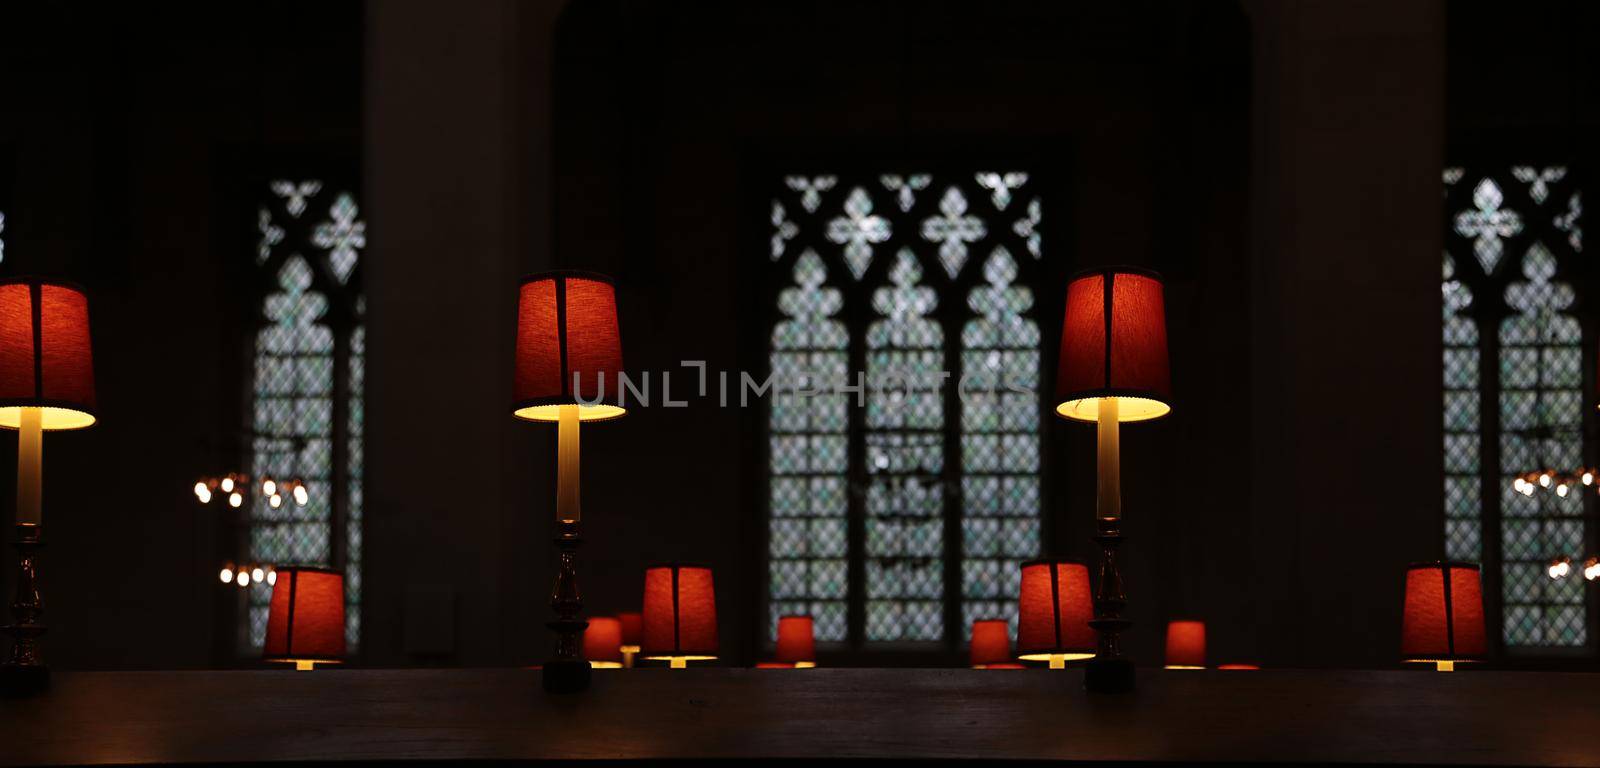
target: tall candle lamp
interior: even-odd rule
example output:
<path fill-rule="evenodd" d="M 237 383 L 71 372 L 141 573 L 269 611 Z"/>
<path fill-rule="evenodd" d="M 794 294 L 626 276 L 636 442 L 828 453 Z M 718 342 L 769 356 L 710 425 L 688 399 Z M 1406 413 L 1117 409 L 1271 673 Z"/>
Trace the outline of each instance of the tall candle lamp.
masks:
<path fill-rule="evenodd" d="M 1098 632 L 1097 652 L 1086 668 L 1085 685 L 1089 691 L 1110 693 L 1130 691 L 1134 685 L 1134 663 L 1122 653 L 1119 635 L 1132 625 L 1123 615 L 1127 603 L 1117 552 L 1123 541 L 1121 518 L 1119 423 L 1154 419 L 1170 413 L 1170 390 L 1162 281 L 1157 273 L 1133 267 L 1104 267 L 1081 272 L 1068 282 L 1057 382 L 1058 416 L 1097 424 L 1097 474 L 1096 541 L 1100 550 L 1091 626 Z"/>
<path fill-rule="evenodd" d="M 14 644 L 0 668 L 0 689 L 11 695 L 34 693 L 49 687 L 49 675 L 39 644 L 46 631 L 38 575 L 38 552 L 42 545 L 42 432 L 79 429 L 95 424 L 95 400 L 87 297 L 73 285 L 36 278 L 17 278 L 0 282 L 0 428 L 18 430 L 18 484 L 13 546 L 18 554 L 17 588 L 10 606 L 13 622 L 3 628 Z"/>
<path fill-rule="evenodd" d="M 516 348 L 513 415 L 522 420 L 557 423 L 558 459 L 555 544 L 559 553 L 558 573 L 552 590 L 551 605 L 556 615 L 547 625 L 556 635 L 553 656 L 542 665 L 543 689 L 557 694 L 586 690 L 591 679 L 590 666 L 582 657 L 581 641 L 587 622 L 581 617 L 582 605 L 576 570 L 576 554 L 580 545 L 579 460 L 579 427 L 582 422 L 611 420 L 625 415 L 624 408 L 603 403 L 608 379 L 614 392 L 623 367 L 614 283 L 606 276 L 586 272 L 556 271 L 525 277 L 520 286 Z"/>

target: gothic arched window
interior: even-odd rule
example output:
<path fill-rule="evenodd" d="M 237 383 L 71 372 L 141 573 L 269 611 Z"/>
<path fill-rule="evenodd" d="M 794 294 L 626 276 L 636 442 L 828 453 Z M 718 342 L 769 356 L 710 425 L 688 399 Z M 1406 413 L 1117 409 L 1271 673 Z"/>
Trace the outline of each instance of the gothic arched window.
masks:
<path fill-rule="evenodd" d="M 773 625 L 782 613 L 813 614 L 818 640 L 843 650 L 871 650 L 876 643 L 920 643 L 937 650 L 960 647 L 972 619 L 1014 617 L 1019 563 L 1041 553 L 1039 336 L 1032 285 L 1042 272 L 1041 196 L 1037 182 L 1018 170 L 930 172 L 792 175 L 775 179 L 766 246 L 776 307 L 767 354 L 775 388 L 768 417 L 768 614 Z"/>
<path fill-rule="evenodd" d="M 266 186 L 257 212 L 255 260 L 262 292 L 256 329 L 251 414 L 251 476 L 304 480 L 310 496 L 304 506 L 286 501 L 275 507 L 256 493 L 246 514 L 248 558 L 258 563 L 327 565 L 345 571 L 347 640 L 352 653 L 359 643 L 361 583 L 363 335 L 360 252 L 365 246 L 365 227 L 353 192 L 313 179 L 276 180 Z M 251 586 L 242 637 L 246 653 L 260 649 L 265 632 L 270 586 L 264 583 Z"/>
<path fill-rule="evenodd" d="M 1443 275 L 1445 552 L 1449 558 L 1483 562 L 1488 614 L 1499 619 L 1501 645 L 1508 648 L 1539 646 L 1589 647 L 1587 596 L 1578 567 L 1565 577 L 1553 579 L 1547 566 L 1558 557 L 1580 561 L 1589 554 L 1587 525 L 1595 507 L 1596 486 L 1583 483 L 1584 469 L 1595 465 L 1588 436 L 1593 426 L 1593 405 L 1585 395 L 1586 348 L 1584 328 L 1576 314 L 1582 249 L 1582 193 L 1564 166 L 1469 167 L 1446 168 L 1446 246 Z M 1530 476 L 1538 485 L 1523 486 Z"/>

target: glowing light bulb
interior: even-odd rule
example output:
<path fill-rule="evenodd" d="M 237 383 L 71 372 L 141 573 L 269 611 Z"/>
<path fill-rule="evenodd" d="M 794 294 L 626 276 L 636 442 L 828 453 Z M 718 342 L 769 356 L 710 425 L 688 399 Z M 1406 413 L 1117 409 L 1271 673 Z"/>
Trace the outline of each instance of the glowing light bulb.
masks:
<path fill-rule="evenodd" d="M 208 489 L 201 489 L 200 493 L 196 495 L 201 504 L 208 504 L 212 499 L 212 495 Z"/>
<path fill-rule="evenodd" d="M 237 574 L 236 578 L 236 582 L 240 587 L 244 587 L 248 585 L 250 580 L 250 574 L 241 569 Z"/>
<path fill-rule="evenodd" d="M 1557 486 L 1556 492 L 1559 497 L 1566 497 L 1568 493 L 1568 486 L 1564 483 Z"/>
<path fill-rule="evenodd" d="M 243 497 L 239 492 L 232 492 L 229 497 L 229 503 L 231 507 L 238 508 L 242 506 Z"/>
<path fill-rule="evenodd" d="M 1565 577 L 1569 574 L 1571 569 L 1570 558 L 1563 556 L 1552 561 L 1548 568 L 1548 574 L 1551 579 L 1560 579 Z"/>
<path fill-rule="evenodd" d="M 221 582 L 225 584 L 232 582 L 234 575 L 232 570 L 228 567 L 223 567 L 219 574 Z"/>
<path fill-rule="evenodd" d="M 269 498 L 269 504 L 271 508 L 276 509 L 280 507 L 282 503 L 282 497 L 277 494 L 272 494 Z"/>
<path fill-rule="evenodd" d="M 208 492 L 205 482 L 197 482 L 194 486 L 194 494 L 198 497 L 204 497 Z"/>
<path fill-rule="evenodd" d="M 1584 563 L 1583 575 L 1586 580 L 1593 581 L 1600 579 L 1600 557 L 1592 556 Z"/>
<path fill-rule="evenodd" d="M 1581 478 L 1583 485 L 1588 486 L 1592 485 L 1594 480 L 1594 476 L 1592 472 L 1588 471 L 1585 471 Z"/>
<path fill-rule="evenodd" d="M 250 573 L 250 577 L 253 582 L 260 583 L 265 579 L 265 573 L 263 569 L 259 567 L 254 567 Z"/>
<path fill-rule="evenodd" d="M 297 484 L 293 491 L 293 497 L 297 505 L 302 506 L 307 505 L 309 498 L 308 493 L 304 485 Z"/>
<path fill-rule="evenodd" d="M 267 496 L 272 496 L 277 494 L 277 485 L 272 479 L 268 478 L 263 480 L 262 487 L 263 494 Z"/>
<path fill-rule="evenodd" d="M 1549 488 L 1552 482 L 1552 477 L 1549 473 L 1545 473 L 1539 477 L 1539 484 L 1545 488 Z"/>
<path fill-rule="evenodd" d="M 1525 483 L 1522 491 L 1524 496 L 1532 496 L 1535 486 L 1531 483 Z"/>
<path fill-rule="evenodd" d="M 229 476 L 223 478 L 220 483 L 221 490 L 226 493 L 231 493 L 234 488 L 234 482 L 233 477 Z"/>
<path fill-rule="evenodd" d="M 268 570 L 266 574 L 266 580 L 269 585 L 275 585 L 276 581 L 276 574 L 274 570 Z"/>
<path fill-rule="evenodd" d="M 1521 493 L 1525 484 L 1525 480 L 1519 477 L 1514 479 L 1513 487 L 1516 492 Z"/>

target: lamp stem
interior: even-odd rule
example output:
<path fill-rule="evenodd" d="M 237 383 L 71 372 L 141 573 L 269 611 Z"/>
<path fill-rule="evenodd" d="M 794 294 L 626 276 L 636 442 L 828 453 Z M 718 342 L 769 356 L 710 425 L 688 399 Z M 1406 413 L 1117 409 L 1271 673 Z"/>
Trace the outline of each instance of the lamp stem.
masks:
<path fill-rule="evenodd" d="M 1450 672 L 1454 671 L 1454 661 L 1436 661 L 1436 671 L 1441 672 Z"/>
<path fill-rule="evenodd" d="M 670 657 L 669 662 L 669 667 L 672 669 L 687 669 L 687 659 L 683 657 L 678 657 Z"/>
<path fill-rule="evenodd" d="M 1134 669 L 1132 661 L 1121 654 L 1119 634 L 1131 626 L 1131 622 L 1122 618 L 1126 597 L 1117 561 L 1117 551 L 1123 541 L 1120 526 L 1121 511 L 1117 406 L 1116 398 L 1101 398 L 1098 404 L 1098 458 L 1097 533 L 1094 538 L 1100 549 L 1094 605 L 1095 618 L 1089 623 L 1098 634 L 1096 656 L 1087 663 L 1084 677 L 1086 690 L 1098 693 L 1119 693 L 1131 691 L 1134 686 Z"/>
<path fill-rule="evenodd" d="M 1117 399 L 1113 397 L 1099 398 L 1097 410 L 1097 517 L 1102 520 L 1119 518 L 1121 514 L 1119 409 Z"/>
<path fill-rule="evenodd" d="M 579 435 L 580 421 L 579 406 L 572 404 L 559 405 L 558 420 L 558 458 L 557 523 L 578 523 L 581 518 L 580 491 L 580 448 Z"/>
<path fill-rule="evenodd" d="M 296 660 L 296 671 L 313 671 L 315 662 L 312 660 Z"/>
<path fill-rule="evenodd" d="M 1065 670 L 1066 666 L 1065 656 L 1061 654 L 1051 654 L 1048 659 L 1048 665 L 1049 669 Z"/>
<path fill-rule="evenodd" d="M 42 470 L 42 409 L 38 407 L 21 407 L 18 435 L 17 523 L 36 525 L 41 524 Z"/>

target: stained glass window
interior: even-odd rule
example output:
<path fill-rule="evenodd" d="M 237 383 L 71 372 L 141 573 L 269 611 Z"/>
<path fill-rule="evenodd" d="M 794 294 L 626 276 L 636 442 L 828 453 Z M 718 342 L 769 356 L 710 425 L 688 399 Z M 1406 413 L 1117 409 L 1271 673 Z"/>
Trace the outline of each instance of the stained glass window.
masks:
<path fill-rule="evenodd" d="M 1444 461 L 1445 551 L 1449 557 L 1481 562 L 1498 573 L 1499 593 L 1487 595 L 1486 607 L 1499 618 L 1504 646 L 1582 646 L 1588 644 L 1586 595 L 1582 578 L 1550 579 L 1546 567 L 1555 557 L 1585 555 L 1587 519 L 1596 505 L 1593 487 L 1561 495 L 1547 488 L 1525 493 L 1514 487 L 1515 478 L 1535 472 L 1576 473 L 1593 464 L 1585 421 L 1593 407 L 1584 394 L 1585 346 L 1582 325 L 1572 313 L 1580 297 L 1571 275 L 1582 252 L 1581 197 L 1574 175 L 1565 166 L 1524 166 L 1446 169 L 1447 230 L 1444 266 Z"/>
<path fill-rule="evenodd" d="M 363 333 L 358 268 L 359 252 L 365 245 L 365 226 L 351 192 L 330 190 L 319 180 L 269 182 L 256 216 L 256 265 L 270 277 L 270 289 L 263 298 L 256 337 L 252 400 L 252 475 L 257 478 L 301 479 L 310 496 L 304 506 L 287 500 L 275 508 L 258 493 L 247 511 L 249 559 L 260 563 L 322 565 L 342 568 L 346 574 L 347 638 L 352 651 L 358 645 L 361 585 Z M 264 636 L 271 586 L 264 582 L 250 587 L 243 636 L 245 653 L 258 652 Z"/>
<path fill-rule="evenodd" d="M 993 617 L 1012 619 L 1020 561 L 1039 555 L 1041 492 L 1039 473 L 1039 338 L 1030 283 L 1039 273 L 1043 253 L 1042 200 L 1030 175 L 1017 170 L 946 173 L 912 170 L 787 176 L 774 181 L 768 229 L 760 247 L 771 266 L 776 315 L 769 356 L 775 385 L 769 416 L 769 612 L 772 620 L 791 611 L 814 614 L 818 639 L 859 651 L 878 643 L 921 643 L 952 649 L 964 642 L 971 619 Z"/>

